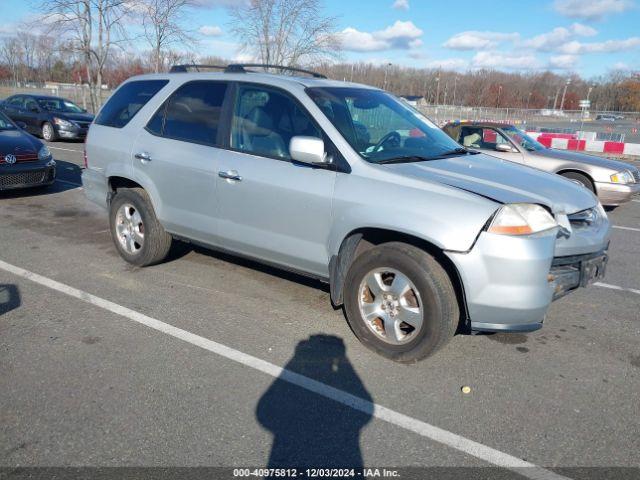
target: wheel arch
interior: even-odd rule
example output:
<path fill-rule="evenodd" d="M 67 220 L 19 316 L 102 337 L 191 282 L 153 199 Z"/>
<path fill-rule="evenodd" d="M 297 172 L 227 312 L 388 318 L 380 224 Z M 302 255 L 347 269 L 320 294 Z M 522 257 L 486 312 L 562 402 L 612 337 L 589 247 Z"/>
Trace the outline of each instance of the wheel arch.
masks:
<path fill-rule="evenodd" d="M 343 239 L 337 254 L 333 255 L 330 260 L 329 266 L 330 294 L 332 303 L 337 307 L 343 305 L 344 282 L 349 268 L 355 259 L 364 252 L 373 247 L 385 243 L 395 241 L 407 243 L 423 250 L 435 258 L 446 271 L 453 284 L 461 314 L 461 325 L 468 325 L 468 313 L 462 278 L 456 266 L 447 256 L 441 248 L 429 241 L 413 235 L 388 229 L 373 227 L 362 227 L 351 231 Z"/>
<path fill-rule="evenodd" d="M 582 175 L 586 177 L 590 182 L 594 191 L 596 191 L 596 188 L 594 179 L 591 174 L 588 173 L 588 172 L 575 167 L 566 167 L 568 168 L 563 168 L 557 171 L 556 170 L 556 174 L 561 175 L 561 176 L 566 173 L 574 173 Z"/>

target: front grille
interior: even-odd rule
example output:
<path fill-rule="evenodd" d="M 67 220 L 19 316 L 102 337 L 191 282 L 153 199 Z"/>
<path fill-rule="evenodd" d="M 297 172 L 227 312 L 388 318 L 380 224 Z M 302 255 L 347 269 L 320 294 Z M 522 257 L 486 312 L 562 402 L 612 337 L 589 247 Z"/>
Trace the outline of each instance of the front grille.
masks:
<path fill-rule="evenodd" d="M 51 178 L 54 172 L 41 171 L 32 171 L 28 172 L 20 172 L 4 174 L 0 174 L 0 189 L 11 187 L 24 185 L 25 186 L 42 184 L 53 179 Z"/>
<path fill-rule="evenodd" d="M 18 163 L 29 162 L 38 161 L 38 155 L 35 153 L 29 153 L 27 154 L 15 154 L 16 159 L 16 163 Z M 6 163 L 5 159 L 5 155 L 0 155 L 0 164 L 2 164 Z"/>
<path fill-rule="evenodd" d="M 636 169 L 632 171 L 632 174 L 636 183 L 640 183 L 640 170 Z"/>
<path fill-rule="evenodd" d="M 75 121 L 75 123 L 79 126 L 84 129 L 88 128 L 91 122 L 87 122 Z"/>

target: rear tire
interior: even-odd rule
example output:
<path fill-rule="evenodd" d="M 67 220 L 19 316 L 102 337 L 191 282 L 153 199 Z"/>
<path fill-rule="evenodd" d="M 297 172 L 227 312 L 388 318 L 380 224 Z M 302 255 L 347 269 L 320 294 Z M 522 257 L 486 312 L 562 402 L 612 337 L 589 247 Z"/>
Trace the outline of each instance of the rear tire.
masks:
<path fill-rule="evenodd" d="M 565 172 L 560 175 L 582 186 L 595 193 L 595 189 L 593 184 L 591 180 L 586 175 L 575 172 Z"/>
<path fill-rule="evenodd" d="M 124 260 L 138 266 L 150 266 L 161 262 L 168 256 L 172 243 L 172 237 L 164 229 L 158 220 L 153 209 L 150 199 L 146 191 L 141 188 L 124 188 L 118 190 L 111 202 L 109 215 L 111 235 L 117 250 Z"/>
<path fill-rule="evenodd" d="M 366 347 L 383 356 L 400 363 L 414 363 L 431 355 L 443 347 L 453 336 L 460 321 L 460 312 L 455 290 L 447 272 L 433 257 L 417 247 L 398 242 L 389 242 L 372 248 L 364 252 L 355 259 L 346 275 L 344 305 L 345 314 L 352 331 Z M 407 293 L 397 295 L 393 290 Z M 400 288 L 395 288 L 396 281 L 400 283 Z"/>
<path fill-rule="evenodd" d="M 45 122 L 42 126 L 42 135 L 43 139 L 49 142 L 53 142 L 57 140 L 58 136 L 52 124 L 48 122 Z"/>

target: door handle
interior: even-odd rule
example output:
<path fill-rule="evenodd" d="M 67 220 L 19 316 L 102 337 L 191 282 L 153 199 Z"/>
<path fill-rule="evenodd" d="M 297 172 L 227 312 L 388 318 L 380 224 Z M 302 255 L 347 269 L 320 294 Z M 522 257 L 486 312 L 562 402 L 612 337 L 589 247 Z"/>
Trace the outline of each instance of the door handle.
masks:
<path fill-rule="evenodd" d="M 219 171 L 218 174 L 219 177 L 222 178 L 229 180 L 238 181 L 242 181 L 242 177 L 239 175 L 237 171 L 233 170 L 228 170 L 230 171 Z"/>
<path fill-rule="evenodd" d="M 147 163 L 151 161 L 151 156 L 147 153 L 145 152 L 135 153 L 134 157 L 139 160 L 143 163 Z"/>

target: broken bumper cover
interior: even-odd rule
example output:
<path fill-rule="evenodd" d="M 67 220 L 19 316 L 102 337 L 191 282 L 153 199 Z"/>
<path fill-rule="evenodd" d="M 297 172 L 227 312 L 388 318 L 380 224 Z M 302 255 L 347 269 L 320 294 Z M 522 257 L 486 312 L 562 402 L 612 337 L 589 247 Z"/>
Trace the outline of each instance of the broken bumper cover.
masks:
<path fill-rule="evenodd" d="M 597 252 L 567 257 L 555 257 L 556 230 L 542 234 L 525 237 L 502 236 L 483 232 L 472 250 L 466 253 L 446 252 L 457 268 L 462 280 L 471 330 L 495 332 L 528 332 L 541 328 L 547 311 L 552 301 L 561 297 L 581 286 L 585 286 L 601 278 L 604 274 L 607 261 L 606 247 L 600 246 Z"/>

